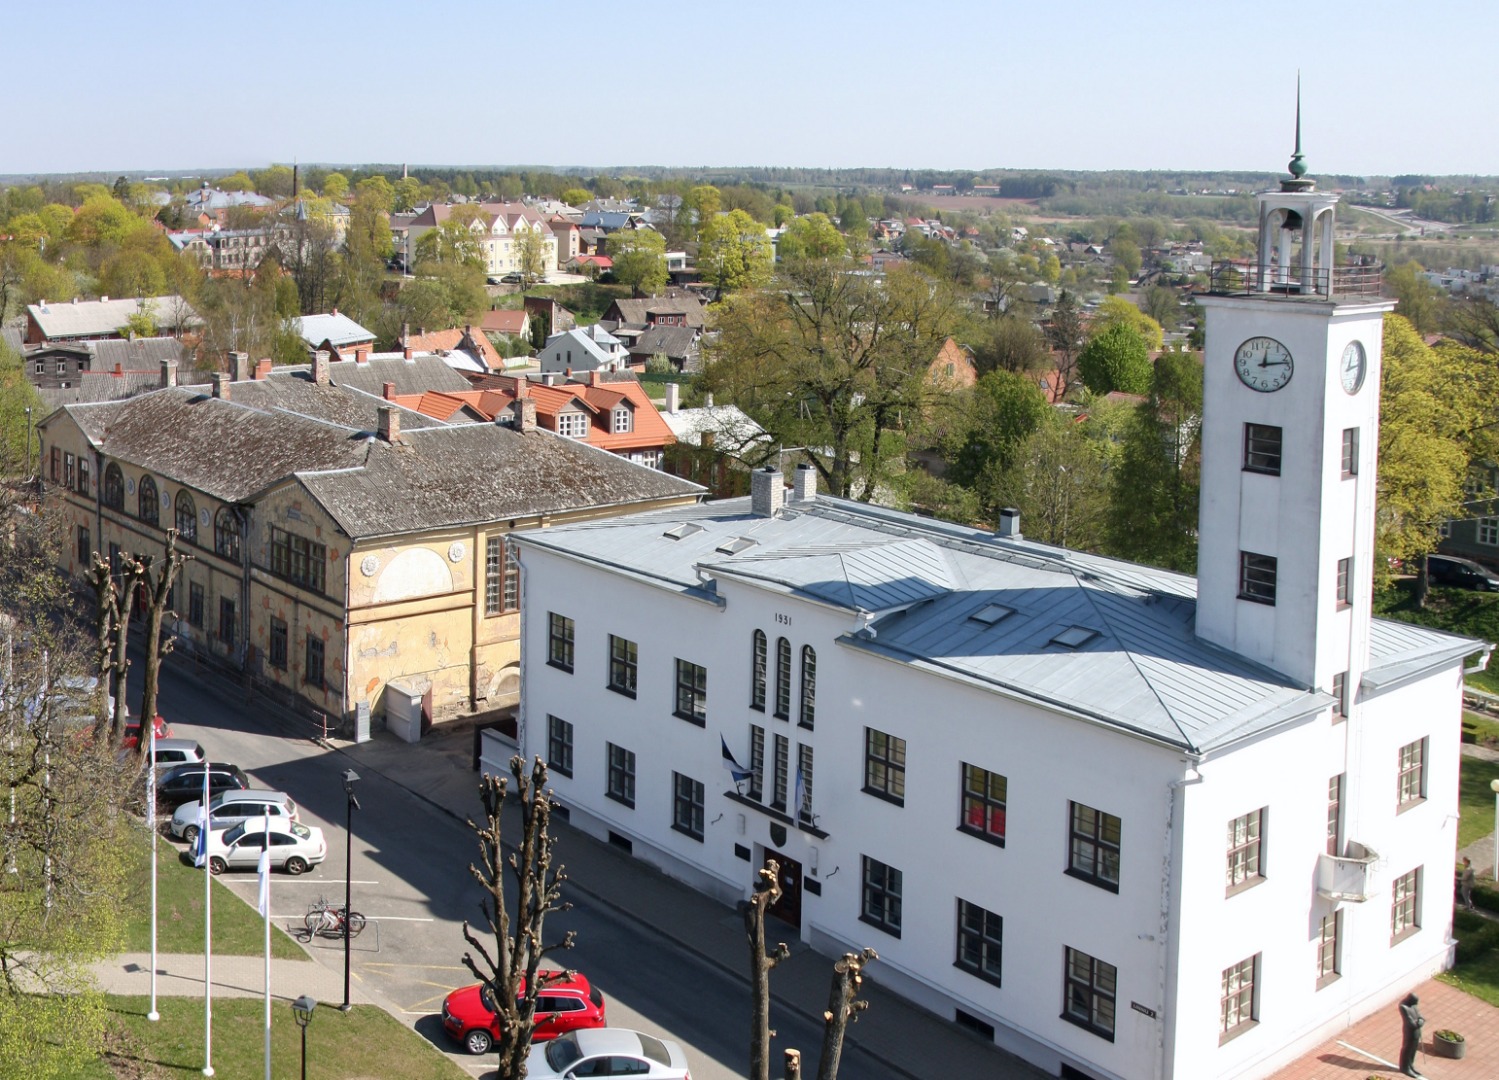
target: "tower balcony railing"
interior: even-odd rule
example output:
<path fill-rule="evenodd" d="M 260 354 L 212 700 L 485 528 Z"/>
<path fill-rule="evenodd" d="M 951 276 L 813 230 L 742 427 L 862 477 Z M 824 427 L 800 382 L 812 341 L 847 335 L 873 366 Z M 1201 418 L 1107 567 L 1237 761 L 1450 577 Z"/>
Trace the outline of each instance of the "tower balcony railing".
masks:
<path fill-rule="evenodd" d="M 1211 263 L 1208 292 L 1212 295 L 1274 295 L 1335 298 L 1351 297 L 1378 298 L 1383 294 L 1383 264 L 1312 268 L 1304 271 L 1300 265 L 1262 264 L 1244 260 L 1215 260 Z"/>

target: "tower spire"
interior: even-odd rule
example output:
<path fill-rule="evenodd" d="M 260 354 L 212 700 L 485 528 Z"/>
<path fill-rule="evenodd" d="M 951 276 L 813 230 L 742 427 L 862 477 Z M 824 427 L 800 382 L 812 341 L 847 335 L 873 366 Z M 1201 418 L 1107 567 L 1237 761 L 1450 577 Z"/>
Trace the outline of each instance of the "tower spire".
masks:
<path fill-rule="evenodd" d="M 1296 89 L 1296 107 L 1295 144 L 1293 154 L 1288 165 L 1290 179 L 1282 181 L 1281 191 L 1308 191 L 1314 188 L 1316 181 L 1305 179 L 1307 168 L 1301 146 L 1301 119 L 1300 74 L 1298 69 Z"/>

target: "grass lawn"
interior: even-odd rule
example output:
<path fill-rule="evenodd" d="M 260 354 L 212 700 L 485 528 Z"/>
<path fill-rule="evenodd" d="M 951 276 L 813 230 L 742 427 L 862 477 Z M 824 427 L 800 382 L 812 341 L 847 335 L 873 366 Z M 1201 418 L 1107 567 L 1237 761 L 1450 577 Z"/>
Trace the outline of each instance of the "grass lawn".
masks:
<path fill-rule="evenodd" d="M 310 1080 L 365 1080 L 398 1076 L 404 1080 L 464 1080 L 468 1075 L 424 1039 L 375 1006 L 361 1005 L 344 1014 L 335 1008 L 318 1007 L 307 1030 L 307 1075 Z M 149 1000 L 142 997 L 111 997 L 110 1038 L 105 1060 L 84 1066 L 69 1080 L 163 1080 L 200 1076 L 204 1061 L 202 1000 L 187 998 L 158 998 L 159 1022 L 145 1020 Z M 250 1078 L 264 1075 L 264 999 L 236 998 L 213 1002 L 213 1064 L 217 1075 L 227 1078 Z M 301 1069 L 301 1034 L 287 1002 L 276 1000 L 272 1007 L 272 1076 L 298 1077 Z"/>
<path fill-rule="evenodd" d="M 581 284 L 559 285 L 540 285 L 532 288 L 527 295 L 551 297 L 574 313 L 580 326 L 596 323 L 615 299 L 630 298 L 632 291 L 628 286 L 600 284 L 596 282 L 586 282 Z"/>
<path fill-rule="evenodd" d="M 1415 578 L 1401 578 L 1374 593 L 1374 614 L 1379 617 L 1408 622 L 1490 642 L 1499 642 L 1499 595 L 1446 587 L 1431 587 L 1426 609 L 1417 609 L 1413 602 Z M 1470 686 L 1492 693 L 1499 693 L 1499 671 L 1491 670 L 1465 677 Z"/>
<path fill-rule="evenodd" d="M 1435 977 L 1493 1005 L 1499 1006 L 1499 925 L 1460 909 L 1454 913 L 1454 934 L 1459 943 L 1456 952 L 1457 961 L 1453 969 Z M 1476 891 L 1474 899 L 1481 902 L 1484 898 Z"/>
<path fill-rule="evenodd" d="M 1462 725 L 1463 741 L 1495 748 L 1499 748 L 1499 719 L 1479 713 L 1464 711 Z"/>
<path fill-rule="evenodd" d="M 158 950 L 162 953 L 201 953 L 203 949 L 203 872 L 181 860 L 183 848 L 162 837 L 158 842 Z M 215 880 L 212 895 L 213 951 L 221 955 L 263 955 L 265 924 L 254 908 L 228 887 Z M 125 952 L 144 952 L 150 949 L 150 914 L 149 837 L 144 829 L 139 830 L 135 864 L 123 903 L 127 912 Z M 272 923 L 272 955 L 277 958 L 304 959 L 305 951 Z M 250 895 L 254 890 L 239 889 L 239 893 Z M 273 875 L 272 888 L 274 896 L 276 881 Z"/>
<path fill-rule="evenodd" d="M 1495 794 L 1490 788 L 1490 780 L 1499 779 L 1499 762 L 1491 762 L 1464 755 L 1461 762 L 1458 847 L 1463 847 L 1476 841 L 1493 832 L 1495 824 Z"/>

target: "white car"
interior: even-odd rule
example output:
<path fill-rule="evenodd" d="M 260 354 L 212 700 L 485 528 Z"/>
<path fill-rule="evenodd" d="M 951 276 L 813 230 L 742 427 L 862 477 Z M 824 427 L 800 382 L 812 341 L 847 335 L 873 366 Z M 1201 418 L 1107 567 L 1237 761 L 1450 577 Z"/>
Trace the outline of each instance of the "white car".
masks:
<path fill-rule="evenodd" d="M 257 869 L 260 854 L 269 839 L 270 863 L 273 868 L 283 868 L 289 874 L 297 875 L 322 862 L 327 855 L 327 846 L 321 829 L 284 818 L 248 818 L 224 832 L 210 831 L 205 841 L 210 873 L 219 874 L 229 869 Z"/>
<path fill-rule="evenodd" d="M 629 1029 L 607 1027 L 576 1030 L 544 1044 L 533 1045 L 527 1057 L 527 1075 L 535 1080 L 558 1080 L 565 1078 L 628 1076 L 645 1080 L 691 1080 L 685 1054 L 678 1043 Z"/>
<path fill-rule="evenodd" d="M 285 793 L 268 790 L 246 789 L 225 791 L 211 797 L 209 804 L 210 830 L 215 831 L 227 829 L 248 818 L 271 817 L 295 821 L 299 819 L 298 805 Z M 190 845 L 196 841 L 202 798 L 178 805 L 168 826 L 169 835 L 186 841 Z"/>

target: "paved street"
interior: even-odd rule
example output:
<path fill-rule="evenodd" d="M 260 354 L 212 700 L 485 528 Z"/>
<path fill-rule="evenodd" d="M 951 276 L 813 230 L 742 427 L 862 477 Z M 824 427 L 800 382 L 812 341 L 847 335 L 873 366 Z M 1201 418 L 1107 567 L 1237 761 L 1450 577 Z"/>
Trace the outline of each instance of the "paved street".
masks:
<path fill-rule="evenodd" d="M 287 791 L 300 803 L 304 821 L 324 827 L 330 847 L 328 861 L 299 879 L 277 874 L 273 883 L 272 915 L 281 926 L 299 927 L 308 905 L 319 896 L 343 902 L 346 805 L 340 776 L 351 766 L 359 773 L 353 844 L 353 905 L 372 925 L 351 944 L 352 997 L 382 1004 L 478 1077 L 487 1070 L 445 1038 L 437 1014 L 447 990 L 474 980 L 462 965 L 462 920 L 479 918 L 480 891 L 466 870 L 478 849 L 461 816 L 480 813 L 476 773 L 470 771 L 471 736 L 435 736 L 414 749 L 381 733 L 375 742 L 328 751 L 307 737 L 312 731 L 236 687 L 208 681 L 177 657 L 163 671 L 162 708 L 179 736 L 199 739 L 211 759 L 239 763 L 258 785 Z M 559 823 L 559 853 L 571 869 L 573 910 L 550 921 L 551 937 L 575 929 L 578 946 L 559 961 L 589 975 L 607 997 L 610 1025 L 638 1027 L 682 1042 L 698 1080 L 729 1080 L 745 1075 L 748 1011 L 743 940 L 737 915 Z M 876 1001 L 862 1023 L 851 1029 L 843 1075 L 874 1080 L 928 1075 L 932 1052 L 966 1071 L 980 1065 L 987 1077 L 1037 1077 L 1044 1075 L 922 1012 L 870 988 Z M 775 1061 L 782 1046 L 800 1046 L 812 1070 L 821 1040 L 821 1015 L 830 964 L 800 944 L 774 977 Z M 342 942 L 317 938 L 307 948 L 341 990 Z M 254 901 L 254 873 L 222 876 L 248 902 Z M 296 997 L 302 987 L 272 986 L 277 996 Z M 638 916 L 649 911 L 669 932 Z M 613 892 L 630 889 L 629 901 Z"/>

